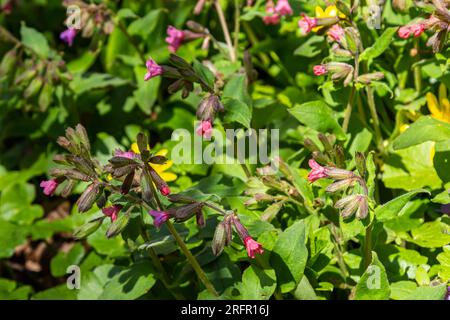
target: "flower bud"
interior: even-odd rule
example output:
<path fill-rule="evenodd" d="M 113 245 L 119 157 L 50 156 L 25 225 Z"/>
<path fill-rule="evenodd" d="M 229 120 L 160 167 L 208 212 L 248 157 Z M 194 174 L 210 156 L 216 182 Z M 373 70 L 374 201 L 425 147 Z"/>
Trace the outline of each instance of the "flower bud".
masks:
<path fill-rule="evenodd" d="M 6 53 L 3 58 L 0 65 L 0 77 L 7 75 L 11 72 L 16 65 L 17 59 L 17 53 L 16 48 L 14 48 Z"/>
<path fill-rule="evenodd" d="M 304 146 L 311 152 L 316 152 L 314 151 L 320 152 L 320 149 L 314 141 L 309 138 L 305 138 L 303 142 Z"/>
<path fill-rule="evenodd" d="M 37 78 L 33 79 L 24 92 L 24 96 L 26 99 L 31 98 L 31 97 L 36 95 L 40 90 L 43 84 L 43 80 L 42 77 L 35 77 Z"/>
<path fill-rule="evenodd" d="M 88 211 L 93 205 L 95 201 L 97 198 L 99 191 L 99 185 L 95 183 L 91 183 L 82 194 L 78 200 L 77 203 L 78 207 L 78 211 L 81 213 Z"/>
<path fill-rule="evenodd" d="M 364 178 L 366 173 L 366 162 L 364 154 L 360 152 L 356 152 L 355 157 L 355 159 L 356 167 L 360 175 L 360 176 Z"/>
<path fill-rule="evenodd" d="M 119 215 L 119 217 L 113 222 L 111 224 L 106 233 L 106 238 L 111 238 L 116 236 L 120 234 L 125 228 L 128 224 L 130 220 L 130 211 L 132 208 L 131 206 L 126 213 Z"/>
<path fill-rule="evenodd" d="M 326 152 L 331 152 L 333 151 L 333 147 L 328 136 L 322 133 L 320 133 L 319 132 L 318 137 L 324 147 L 324 148 Z"/>
<path fill-rule="evenodd" d="M 170 194 L 170 190 L 167 184 L 159 175 L 154 169 L 149 166 L 148 165 L 149 173 L 150 175 L 152 180 L 155 184 L 156 186 L 163 196 L 167 196 Z"/>
<path fill-rule="evenodd" d="M 353 172 L 351 171 L 346 170 L 338 168 L 332 167 L 327 167 L 326 166 L 325 171 L 328 177 L 335 180 L 342 180 L 352 178 L 355 176 Z"/>
<path fill-rule="evenodd" d="M 357 82 L 359 82 L 365 84 L 369 84 L 373 81 L 377 81 L 382 79 L 384 78 L 384 74 L 381 72 L 377 72 L 373 73 L 370 73 L 361 75 L 357 78 Z"/>
<path fill-rule="evenodd" d="M 222 222 L 218 224 L 215 230 L 214 237 L 213 237 L 211 245 L 212 251 L 215 256 L 219 256 L 222 252 L 225 246 L 227 237 L 225 224 L 223 220 Z"/>
<path fill-rule="evenodd" d="M 133 170 L 129 173 L 128 173 L 124 180 L 124 181 L 121 186 L 121 193 L 125 195 L 126 194 L 128 194 L 133 184 L 135 172 L 135 170 Z"/>
<path fill-rule="evenodd" d="M 201 210 L 204 205 L 204 204 L 200 202 L 196 202 L 194 203 L 188 204 L 177 207 L 170 208 L 167 212 L 168 212 L 170 216 L 174 218 L 176 222 L 183 222 L 189 219 L 194 216 L 197 212 Z"/>
<path fill-rule="evenodd" d="M 96 231 L 102 224 L 105 218 L 106 217 L 100 217 L 89 221 L 83 225 L 75 229 L 73 235 L 77 240 L 82 239 L 87 237 Z"/>
<path fill-rule="evenodd" d="M 345 168 L 345 158 L 344 151 L 342 146 L 338 144 L 337 144 L 335 145 L 334 146 L 334 151 L 335 161 L 336 167 L 341 168 Z"/>
<path fill-rule="evenodd" d="M 338 191 L 341 190 L 346 189 L 354 185 L 356 181 L 355 179 L 351 178 L 347 179 L 346 179 L 335 182 L 330 185 L 326 188 L 326 191 L 329 192 L 333 193 Z"/>
<path fill-rule="evenodd" d="M 180 194 L 171 194 L 167 197 L 170 202 L 178 203 L 182 203 L 189 204 L 197 202 L 196 200 L 190 197 Z"/>

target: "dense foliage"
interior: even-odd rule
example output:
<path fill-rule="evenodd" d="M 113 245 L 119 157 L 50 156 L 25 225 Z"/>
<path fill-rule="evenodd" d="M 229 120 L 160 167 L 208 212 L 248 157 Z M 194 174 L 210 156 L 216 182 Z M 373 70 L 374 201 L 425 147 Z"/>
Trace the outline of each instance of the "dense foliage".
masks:
<path fill-rule="evenodd" d="M 444 0 L 248 0 L 90 0 L 1 0 L 0 38 L 0 299 L 395 299 L 450 299 L 450 103 L 446 93 L 450 84 L 447 34 L 450 29 L 450 1 Z M 270 164 L 255 156 L 249 142 L 239 163 L 217 152 L 236 140 L 269 141 Z M 215 148 L 211 161 L 197 158 L 195 146 L 203 146 L 203 155 Z M 227 140 L 231 128 L 236 135 Z"/>

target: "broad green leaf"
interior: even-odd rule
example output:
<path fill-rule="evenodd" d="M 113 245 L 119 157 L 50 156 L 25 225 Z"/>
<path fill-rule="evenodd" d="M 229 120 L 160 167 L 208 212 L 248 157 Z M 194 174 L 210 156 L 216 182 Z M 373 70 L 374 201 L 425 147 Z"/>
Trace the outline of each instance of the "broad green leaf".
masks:
<path fill-rule="evenodd" d="M 67 285 L 65 282 L 64 284 L 50 288 L 46 290 L 37 293 L 33 295 L 31 299 L 34 300 L 76 300 L 77 294 L 77 290 L 72 290 L 68 289 Z"/>
<path fill-rule="evenodd" d="M 294 55 L 310 58 L 314 57 L 321 53 L 323 51 L 324 39 L 322 36 L 316 36 L 314 35 L 307 40 L 305 41 L 294 51 Z"/>
<path fill-rule="evenodd" d="M 283 232 L 280 235 L 272 251 L 270 258 L 270 264 L 275 269 L 277 276 L 277 281 L 280 288 L 283 293 L 289 292 L 296 288 L 303 274 L 308 255 L 308 251 L 305 244 L 305 226 L 304 221 L 297 221 Z"/>
<path fill-rule="evenodd" d="M 408 240 L 422 247 L 431 248 L 436 248 L 441 247 L 450 243 L 450 227 L 447 225 L 437 220 L 432 222 L 427 222 L 423 224 L 419 227 L 411 231 L 412 237 Z"/>
<path fill-rule="evenodd" d="M 366 60 L 371 61 L 375 58 L 381 55 L 389 46 L 391 42 L 393 37 L 396 33 L 398 28 L 396 27 L 388 27 L 383 33 L 375 42 L 372 46 L 366 49 L 360 56 L 360 61 L 362 61 Z"/>
<path fill-rule="evenodd" d="M 26 241 L 28 230 L 22 226 L 18 226 L 7 221 L 0 219 L 0 258 L 7 258 L 14 254 L 14 249 L 18 246 L 22 244 Z"/>
<path fill-rule="evenodd" d="M 405 300 L 407 296 L 408 296 L 416 290 L 417 286 L 418 285 L 414 282 L 410 281 L 398 281 L 400 282 L 395 282 L 390 285 L 391 291 L 390 298 L 394 300 Z"/>
<path fill-rule="evenodd" d="M 295 298 L 299 300 L 318 300 L 318 298 L 316 294 L 307 277 L 303 276 L 294 293 Z"/>
<path fill-rule="evenodd" d="M 17 283 L 15 281 L 7 279 L 1 278 L 0 279 L 0 300 L 27 300 L 32 290 L 32 286 L 23 286 L 17 287 Z"/>
<path fill-rule="evenodd" d="M 241 299 L 250 300 L 266 300 L 270 299 L 276 288 L 277 283 L 274 269 L 262 269 L 254 265 L 250 265 L 244 272 L 242 276 L 242 282 L 238 286 L 239 290 L 241 293 Z"/>
<path fill-rule="evenodd" d="M 375 209 L 375 215 L 378 221 L 386 221 L 398 217 L 400 213 L 405 206 L 410 200 L 412 198 L 416 195 L 420 193 L 425 193 L 430 194 L 430 192 L 426 190 L 422 189 L 417 189 L 419 190 L 414 190 L 400 196 L 380 206 Z"/>
<path fill-rule="evenodd" d="M 150 81 L 144 81 L 144 76 L 147 70 L 143 67 L 134 67 L 138 87 L 133 94 L 135 100 L 140 108 L 145 114 L 150 115 L 152 111 L 152 108 L 157 100 L 159 87 L 160 87 L 161 80 L 160 76 L 155 78 Z"/>
<path fill-rule="evenodd" d="M 252 115 L 251 111 L 247 104 L 243 102 L 236 99 L 230 98 L 224 98 L 223 101 L 226 113 L 224 119 L 225 122 L 229 123 L 236 122 L 242 125 L 247 128 L 250 128 L 250 126 Z"/>
<path fill-rule="evenodd" d="M 223 90 L 223 98 L 232 98 L 237 100 L 247 105 L 250 110 L 252 105 L 252 100 L 247 91 L 246 78 L 245 74 L 237 74 L 232 76 L 225 86 Z"/>
<path fill-rule="evenodd" d="M 78 265 L 83 257 L 85 252 L 83 247 L 81 243 L 77 243 L 66 253 L 60 252 L 51 260 L 50 265 L 51 274 L 55 277 L 60 277 L 66 275 L 66 271 L 69 266 L 74 265 Z"/>
<path fill-rule="evenodd" d="M 128 28 L 128 32 L 132 35 L 138 35 L 144 38 L 154 31 L 159 21 L 160 14 L 162 13 L 162 9 L 156 9 L 148 12 L 145 16 L 141 18 L 136 20 L 130 24 Z"/>
<path fill-rule="evenodd" d="M 109 74 L 93 73 L 86 77 L 82 77 L 81 75 L 76 75 L 70 84 L 71 89 L 78 95 L 88 92 L 95 89 L 99 89 L 111 87 L 116 87 L 121 86 L 129 82 L 127 80 L 115 77 Z"/>
<path fill-rule="evenodd" d="M 443 300 L 444 297 L 447 289 L 447 285 L 445 284 L 440 284 L 442 285 L 432 286 L 426 286 L 418 287 L 413 291 L 409 294 L 405 296 L 404 300 Z"/>
<path fill-rule="evenodd" d="M 393 147 L 395 150 L 407 148 L 416 145 L 424 143 L 422 142 L 432 141 L 436 142 L 445 141 L 450 139 L 450 124 L 437 120 L 430 116 L 423 116 L 416 121 L 404 132 L 394 140 Z"/>
<path fill-rule="evenodd" d="M 212 73 L 210 69 L 195 59 L 193 62 L 193 67 L 197 74 L 200 75 L 201 79 L 212 89 L 214 88 L 214 84 L 215 78 L 214 74 Z"/>
<path fill-rule="evenodd" d="M 345 134 L 336 119 L 336 116 L 326 103 L 319 100 L 308 102 L 299 105 L 298 104 L 288 110 L 295 118 L 305 125 L 320 132 L 328 132 L 330 131 L 336 134 L 339 139 L 345 139 Z"/>
<path fill-rule="evenodd" d="M 355 294 L 355 300 L 385 300 L 389 299 L 390 295 L 390 288 L 389 283 L 384 266 L 379 260 L 377 254 L 374 252 L 372 252 L 372 261 L 364 273 L 361 277 L 356 287 Z"/>
<path fill-rule="evenodd" d="M 50 52 L 50 48 L 46 39 L 43 34 L 32 28 L 27 27 L 25 24 L 22 24 L 20 30 L 22 42 L 25 46 L 29 48 L 39 56 L 44 59 L 48 58 Z"/>

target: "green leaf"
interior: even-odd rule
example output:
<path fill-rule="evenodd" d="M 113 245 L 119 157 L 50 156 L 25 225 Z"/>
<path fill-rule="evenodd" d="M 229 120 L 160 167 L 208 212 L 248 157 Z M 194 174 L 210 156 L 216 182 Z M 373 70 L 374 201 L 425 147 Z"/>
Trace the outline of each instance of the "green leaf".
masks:
<path fill-rule="evenodd" d="M 294 51 L 294 55 L 310 58 L 314 57 L 318 55 L 323 51 L 324 37 L 320 36 L 316 36 L 314 35 L 304 42 Z"/>
<path fill-rule="evenodd" d="M 232 98 L 237 100 L 248 105 L 250 109 L 252 105 L 252 100 L 247 91 L 246 78 L 244 74 L 237 74 L 232 76 L 225 86 L 223 92 L 223 98 Z"/>
<path fill-rule="evenodd" d="M 406 299 L 404 300 L 443 300 L 444 297 L 447 289 L 447 285 L 445 284 L 440 284 L 442 285 L 432 286 L 427 286 L 419 287 L 417 288 L 404 298 Z"/>
<path fill-rule="evenodd" d="M 145 16 L 141 18 L 136 20 L 129 25 L 128 29 L 129 35 L 138 35 L 144 38 L 151 34 L 155 29 L 158 23 L 161 12 L 162 14 L 162 9 L 156 9 L 148 12 Z"/>
<path fill-rule="evenodd" d="M 277 285 L 275 271 L 272 269 L 262 269 L 254 265 L 252 265 L 244 271 L 242 278 L 242 283 L 239 283 L 238 288 L 241 294 L 240 299 L 251 300 L 267 300 L 271 297 L 275 290 Z"/>
<path fill-rule="evenodd" d="M 431 248 L 436 248 L 441 247 L 450 243 L 450 227 L 447 225 L 437 220 L 438 221 L 428 222 L 423 224 L 419 227 L 412 230 L 411 233 L 412 237 L 408 241 L 412 242 L 422 247 Z"/>
<path fill-rule="evenodd" d="M 307 277 L 303 276 L 294 293 L 295 298 L 299 300 L 318 300 L 318 298 L 316 294 Z"/>
<path fill-rule="evenodd" d="M 78 265 L 81 261 L 84 255 L 84 249 L 81 243 L 76 243 L 70 250 L 68 253 L 60 252 L 51 260 L 50 265 L 51 274 L 55 277 L 60 277 L 66 275 L 66 271 L 69 266 L 74 265 Z"/>
<path fill-rule="evenodd" d="M 402 210 L 411 199 L 416 195 L 420 193 L 426 193 L 430 195 L 429 191 L 422 189 L 417 189 L 419 190 L 414 190 L 404 194 L 376 208 L 375 213 L 377 220 L 382 221 L 386 221 L 397 217 L 401 215 Z"/>
<path fill-rule="evenodd" d="M 389 46 L 392 41 L 393 36 L 396 34 L 398 28 L 396 27 L 388 27 L 383 33 L 375 42 L 372 46 L 366 49 L 360 56 L 360 61 L 368 60 L 370 62 L 375 58 L 381 55 Z"/>
<path fill-rule="evenodd" d="M 196 72 L 207 85 L 212 89 L 214 88 L 215 77 L 214 75 L 209 68 L 204 65 L 198 61 L 199 60 L 194 59 L 193 64 L 193 68 Z"/>
<path fill-rule="evenodd" d="M 390 295 L 390 288 L 389 283 L 384 266 L 379 260 L 377 254 L 374 252 L 372 252 L 372 262 L 361 277 L 356 287 L 355 294 L 355 300 L 385 300 L 389 299 Z"/>
<path fill-rule="evenodd" d="M 307 102 L 300 105 L 296 104 L 293 108 L 288 109 L 289 113 L 290 113 L 298 120 L 305 125 L 320 132 L 328 132 L 330 131 L 336 134 L 339 139 L 345 139 L 345 134 L 344 132 L 336 120 L 336 116 L 326 103 L 317 99 L 316 101 Z"/>
<path fill-rule="evenodd" d="M 14 254 L 14 249 L 25 242 L 28 231 L 25 227 L 15 225 L 7 221 L 0 219 L 0 258 L 7 258 Z"/>
<path fill-rule="evenodd" d="M 243 102 L 236 99 L 230 98 L 223 98 L 223 102 L 226 112 L 224 119 L 225 122 L 228 123 L 236 122 L 242 124 L 245 128 L 250 128 L 252 113 L 248 105 Z"/>
<path fill-rule="evenodd" d="M 99 89 L 111 87 L 116 87 L 121 86 L 129 82 L 127 80 L 115 77 L 109 74 L 93 73 L 86 77 L 82 77 L 81 75 L 74 76 L 74 79 L 70 82 L 70 86 L 73 91 L 78 95 L 88 92 L 95 89 Z"/>
<path fill-rule="evenodd" d="M 134 69 L 137 80 L 138 88 L 133 93 L 135 100 L 140 108 L 145 114 L 150 115 L 152 111 L 152 108 L 157 100 L 159 87 L 161 82 L 161 77 L 157 77 L 148 82 L 144 81 L 144 76 L 146 72 L 146 67 L 136 66 Z"/>
<path fill-rule="evenodd" d="M 48 58 L 50 52 L 50 48 L 48 44 L 47 39 L 41 33 L 34 29 L 28 27 L 23 23 L 20 30 L 22 42 L 25 46 L 29 48 L 42 58 L 44 59 Z"/>
<path fill-rule="evenodd" d="M 68 289 L 67 284 L 64 283 L 64 284 L 57 286 L 51 288 L 43 291 L 39 292 L 32 296 L 31 300 L 76 300 L 77 292 L 77 290 L 72 290 Z"/>
<path fill-rule="evenodd" d="M 393 145 L 394 150 L 403 149 L 429 141 L 433 141 L 438 142 L 448 140 L 450 139 L 450 124 L 437 120 L 430 116 L 423 116 L 416 121 L 404 132 L 394 140 Z"/>
<path fill-rule="evenodd" d="M 396 300 L 405 300 L 408 295 L 409 295 L 416 290 L 417 286 L 415 282 L 409 281 L 401 281 L 393 283 L 390 285 L 391 289 L 391 293 L 390 298 Z"/>
<path fill-rule="evenodd" d="M 289 292 L 296 288 L 303 275 L 304 270 L 308 256 L 308 252 L 305 243 L 305 225 L 303 220 L 296 222 L 279 235 L 279 237 L 274 247 L 270 257 L 270 263 L 275 270 L 277 275 L 278 284 L 283 294 L 284 293 Z"/>
<path fill-rule="evenodd" d="M 15 281 L 7 279 L 0 278 L 0 300 L 24 300 L 28 299 L 28 297 L 32 290 L 32 286 L 23 286 L 17 287 L 17 283 Z"/>

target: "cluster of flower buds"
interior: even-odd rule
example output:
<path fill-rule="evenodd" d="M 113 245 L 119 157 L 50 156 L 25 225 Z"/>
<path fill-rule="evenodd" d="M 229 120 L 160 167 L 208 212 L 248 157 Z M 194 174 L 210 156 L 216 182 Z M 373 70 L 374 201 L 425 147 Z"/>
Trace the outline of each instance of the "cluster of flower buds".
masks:
<path fill-rule="evenodd" d="M 197 117 L 200 122 L 196 130 L 197 134 L 206 138 L 206 139 L 210 139 L 212 134 L 214 118 L 217 112 L 222 112 L 225 110 L 219 96 L 215 94 L 211 93 L 207 93 L 207 96 L 202 100 L 197 109 L 196 113 Z"/>
<path fill-rule="evenodd" d="M 288 0 L 278 0 L 276 4 L 276 6 L 273 0 L 267 0 L 265 8 L 266 14 L 263 18 L 263 22 L 267 25 L 275 25 L 279 23 L 282 16 L 291 15 L 293 14 L 293 11 L 290 5 Z"/>
<path fill-rule="evenodd" d="M 48 59 L 41 59 L 34 51 L 30 50 L 12 38 L 13 36 L 5 29 L 0 27 L 0 38 L 15 43 L 14 47 L 5 53 L 0 63 L 0 79 L 5 86 L 4 89 L 10 88 L 14 92 L 23 96 L 19 103 L 23 103 L 28 108 L 33 108 L 37 106 L 41 112 L 45 112 L 53 100 L 53 96 L 56 86 L 60 84 L 67 85 L 72 78 L 63 60 L 59 56 L 55 55 Z"/>
<path fill-rule="evenodd" d="M 182 44 L 200 38 L 204 39 L 203 43 L 202 48 L 206 50 L 209 48 L 210 36 L 209 31 L 197 22 L 192 21 L 188 21 L 186 24 L 190 30 L 182 30 L 178 29 L 173 26 L 168 26 L 167 31 L 167 35 L 166 39 L 165 39 L 169 46 L 168 47 L 170 52 L 175 53 Z"/>
<path fill-rule="evenodd" d="M 352 82 L 354 75 L 354 67 L 349 64 L 341 62 L 329 62 L 329 63 L 317 65 L 313 67 L 313 71 L 316 76 L 320 76 L 326 74 L 330 74 L 332 80 L 336 81 L 344 79 L 344 86 L 348 85 Z"/>
<path fill-rule="evenodd" d="M 95 32 L 100 32 L 106 34 L 112 33 L 114 26 L 111 12 L 104 3 L 96 4 L 88 4 L 79 0 L 64 0 L 62 5 L 68 8 L 75 8 L 79 9 L 80 15 L 75 18 L 71 16 L 68 17 L 65 23 L 68 28 L 60 34 L 60 39 L 70 46 L 72 46 L 76 36 L 80 31 L 83 38 L 91 38 Z"/>
<path fill-rule="evenodd" d="M 308 175 L 308 179 L 311 183 L 324 178 L 335 181 L 327 187 L 326 191 L 332 193 L 343 191 L 346 193 L 350 190 L 356 191 L 355 185 L 358 184 L 363 190 L 362 194 L 353 192 L 335 203 L 335 208 L 339 209 L 343 218 L 351 217 L 355 212 L 358 219 L 364 219 L 368 213 L 368 193 L 365 180 L 366 172 L 366 160 L 362 153 L 357 152 L 355 156 L 355 160 L 357 168 L 359 174 L 345 169 L 345 159 L 342 147 L 335 143 L 335 139 L 333 135 L 328 136 L 324 134 L 320 133 L 318 137 L 323 147 L 323 150 L 309 138 L 305 139 L 304 146 L 312 152 L 313 158 L 308 163 L 311 170 Z"/>
<path fill-rule="evenodd" d="M 410 37 L 418 37 L 427 30 L 433 32 L 433 35 L 427 40 L 427 46 L 432 48 L 434 53 L 441 51 L 447 40 L 447 34 L 450 29 L 450 15 L 449 11 L 450 3 L 446 0 L 434 0 L 430 3 L 424 5 L 433 10 L 433 12 L 428 19 L 423 19 L 406 25 L 399 28 L 398 33 L 399 37 L 406 39 Z"/>
<path fill-rule="evenodd" d="M 247 229 L 243 225 L 236 214 L 236 213 L 231 211 L 226 213 L 222 221 L 217 225 L 212 242 L 212 248 L 213 254 L 217 256 L 221 254 L 225 246 L 227 246 L 231 243 L 232 239 L 233 227 L 246 248 L 248 256 L 253 259 L 258 254 L 263 254 L 264 251 L 261 244 L 254 240 L 250 235 Z"/>

